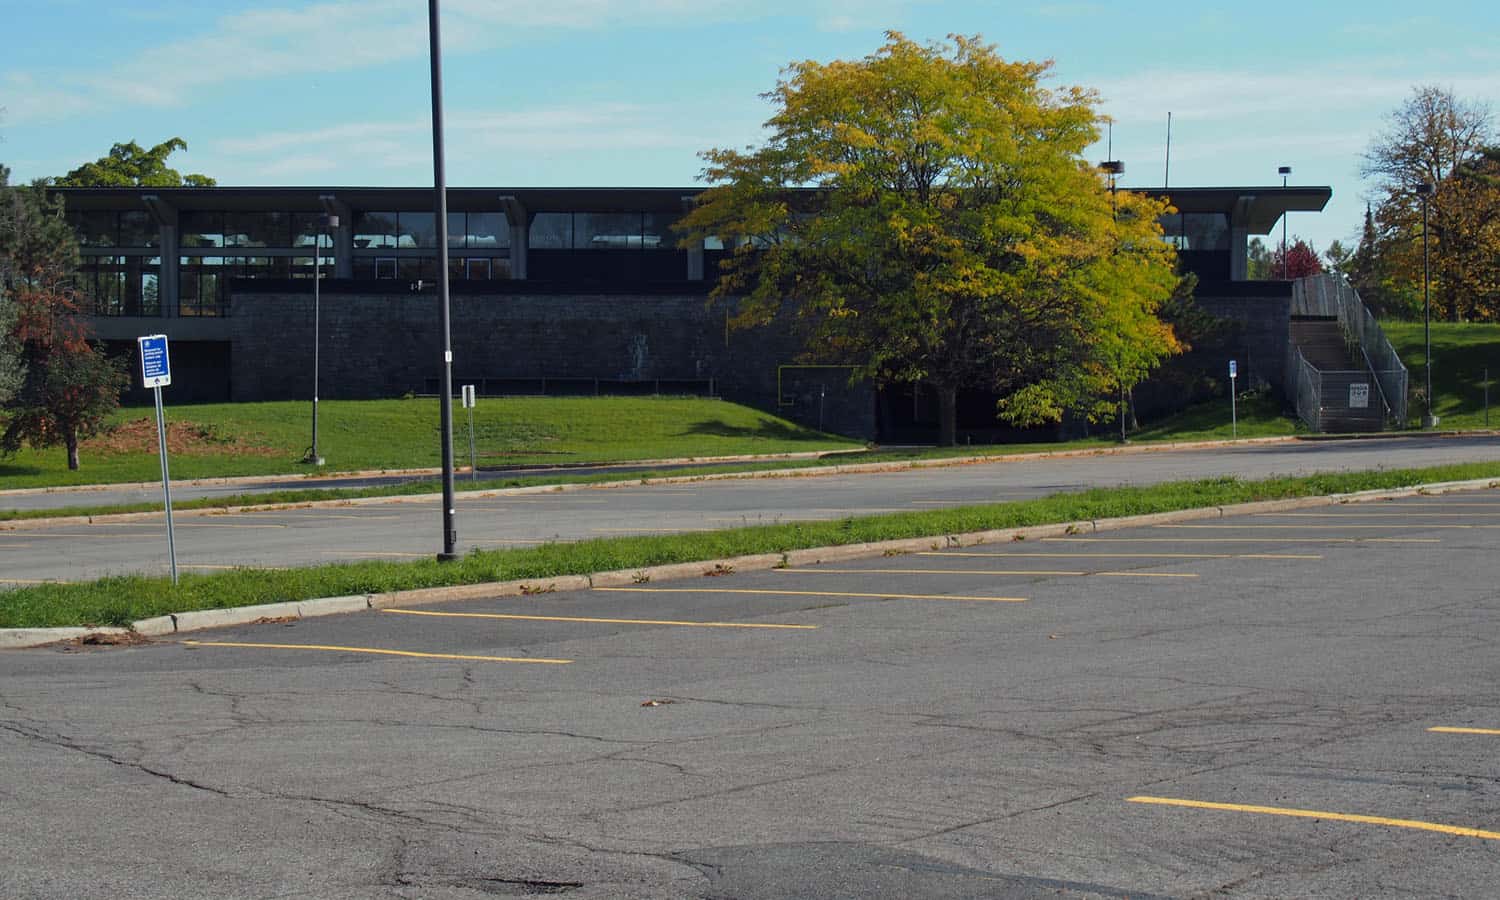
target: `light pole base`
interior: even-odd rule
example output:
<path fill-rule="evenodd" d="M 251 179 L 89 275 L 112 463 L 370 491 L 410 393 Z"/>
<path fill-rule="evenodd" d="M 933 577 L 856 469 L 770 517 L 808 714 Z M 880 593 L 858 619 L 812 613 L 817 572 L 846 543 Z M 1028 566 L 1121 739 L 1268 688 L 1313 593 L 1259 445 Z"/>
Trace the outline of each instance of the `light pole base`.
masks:
<path fill-rule="evenodd" d="M 1435 429 L 1440 421 L 1438 416 L 1428 414 L 1423 417 L 1422 422 L 1422 427 L 1425 429 Z"/>
<path fill-rule="evenodd" d="M 440 562 L 451 562 L 456 561 L 462 558 L 462 554 L 455 553 L 439 552 L 436 556 L 436 560 Z"/>

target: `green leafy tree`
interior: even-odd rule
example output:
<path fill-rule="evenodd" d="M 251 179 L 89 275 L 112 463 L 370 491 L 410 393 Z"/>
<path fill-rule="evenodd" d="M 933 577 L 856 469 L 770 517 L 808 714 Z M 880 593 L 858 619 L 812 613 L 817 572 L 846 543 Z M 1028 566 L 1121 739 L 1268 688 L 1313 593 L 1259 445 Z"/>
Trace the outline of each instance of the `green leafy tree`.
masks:
<path fill-rule="evenodd" d="M 183 175 L 167 165 L 168 159 L 174 152 L 187 149 L 187 144 L 181 137 L 173 137 L 149 149 L 143 148 L 134 141 L 114 144 L 107 155 L 98 160 L 80 165 L 52 183 L 58 187 L 99 187 L 122 186 L 172 187 L 182 186 L 209 187 L 216 185 L 215 179 L 199 174 Z"/>
<path fill-rule="evenodd" d="M 15 393 L 21 382 L 23 374 L 20 350 L 15 338 L 16 306 L 7 287 L 8 279 L 4 270 L 0 268 L 0 405 L 6 403 Z M 0 209 L 9 193 L 9 170 L 0 164 Z M 0 265 L 4 265 L 4 260 L 0 257 Z"/>
<path fill-rule="evenodd" d="M 1451 321 L 1496 315 L 1494 248 L 1485 246 L 1493 237 L 1486 232 L 1484 210 L 1495 206 L 1497 187 L 1461 175 L 1483 161 L 1482 149 L 1494 138 L 1491 112 L 1486 104 L 1465 101 L 1437 86 L 1421 86 L 1388 117 L 1388 129 L 1374 140 L 1364 156 L 1362 173 L 1377 183 L 1375 221 L 1381 233 L 1381 263 L 1386 285 L 1394 295 L 1422 294 L 1423 202 L 1414 188 L 1424 182 L 1436 187 L 1426 203 L 1433 313 Z"/>
<path fill-rule="evenodd" d="M 1354 252 L 1343 245 L 1341 241 L 1334 239 L 1322 255 L 1325 270 L 1348 279 L 1350 273 Z"/>
<path fill-rule="evenodd" d="M 940 398 L 940 441 L 954 443 L 957 391 L 963 387 L 998 393 L 998 415 L 1019 425 L 1058 420 L 1067 409 L 1084 409 L 1094 417 L 1109 415 L 1121 390 L 1178 348 L 1171 331 L 1154 313 L 1176 284 L 1174 251 L 1159 238 L 1163 204 L 1128 191 L 1112 196 L 1102 176 L 1081 157 L 1099 135 L 1096 95 L 1078 87 L 1048 87 L 1050 64 L 1006 61 L 975 36 L 922 46 L 893 31 L 876 53 L 855 61 L 793 63 L 768 97 L 776 107 L 763 147 L 706 151 L 704 178 L 713 184 L 681 224 L 690 241 L 713 236 L 732 248 L 714 295 L 739 301 L 734 323 L 746 327 L 786 316 L 803 327 L 810 359 L 849 365 L 878 384 L 927 381 Z"/>
<path fill-rule="evenodd" d="M 1272 252 L 1260 237 L 1252 237 L 1247 246 L 1247 276 L 1249 280 L 1270 280 L 1273 276 L 1273 267 Z"/>
<path fill-rule="evenodd" d="M 71 230 L 63 219 L 61 201 L 49 199 L 42 184 L 31 187 L 0 187 L 0 288 L 15 307 L 8 329 L 9 346 L 18 349 L 23 374 L 13 394 L 3 403 L 4 429 L 0 434 L 0 454 L 13 454 L 26 444 L 36 447 L 65 446 L 70 470 L 79 468 L 79 442 L 99 431 L 128 382 L 120 366 L 89 342 L 72 276 L 78 264 L 78 250 Z"/>

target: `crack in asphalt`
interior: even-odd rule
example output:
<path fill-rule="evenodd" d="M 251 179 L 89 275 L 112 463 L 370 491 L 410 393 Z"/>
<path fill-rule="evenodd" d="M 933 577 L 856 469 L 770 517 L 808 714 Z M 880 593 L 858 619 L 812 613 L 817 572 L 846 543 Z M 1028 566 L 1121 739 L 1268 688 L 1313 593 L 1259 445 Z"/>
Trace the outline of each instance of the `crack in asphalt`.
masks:
<path fill-rule="evenodd" d="M 9 723 L 0 722 L 0 729 L 44 744 L 78 752 L 122 768 L 134 770 L 181 786 L 227 798 L 233 797 L 228 791 L 189 779 L 133 761 L 121 758 L 105 750 L 88 747 L 70 740 L 60 735 L 51 734 Z"/>

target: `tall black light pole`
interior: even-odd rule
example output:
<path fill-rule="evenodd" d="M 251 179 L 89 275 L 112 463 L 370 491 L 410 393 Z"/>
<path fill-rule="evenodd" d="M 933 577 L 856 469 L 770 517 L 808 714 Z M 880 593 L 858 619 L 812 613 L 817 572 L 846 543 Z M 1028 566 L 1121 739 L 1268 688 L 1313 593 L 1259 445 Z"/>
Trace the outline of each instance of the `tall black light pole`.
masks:
<path fill-rule="evenodd" d="M 1289 274 L 1289 262 L 1287 240 L 1287 224 L 1288 214 L 1284 209 L 1283 218 L 1282 265 L 1283 269 L 1282 274 L 1283 280 L 1287 279 Z M 1292 171 L 1291 166 L 1279 166 L 1278 171 L 1283 180 L 1283 188 L 1287 188 L 1288 177 Z"/>
<path fill-rule="evenodd" d="M 1415 186 L 1415 191 L 1421 200 L 1423 221 L 1422 230 L 1423 254 L 1424 340 L 1426 414 L 1423 421 L 1423 428 L 1434 428 L 1438 421 L 1432 412 L 1432 359 L 1430 335 L 1430 283 L 1428 245 L 1428 209 L 1429 199 L 1434 190 L 1434 184 L 1423 181 Z"/>
<path fill-rule="evenodd" d="M 1109 175 L 1112 215 L 1112 220 L 1117 221 L 1116 178 L 1124 173 L 1125 167 L 1123 161 L 1110 159 L 1100 163 L 1098 168 Z M 1122 444 L 1127 442 L 1126 423 L 1126 391 L 1122 380 L 1120 386 L 1120 409 L 1119 413 L 1120 425 L 1119 439 Z M 1110 148 L 1112 151 L 1112 128 L 1111 126 Z"/>
<path fill-rule="evenodd" d="M 433 146 L 437 238 L 438 284 L 441 309 L 441 325 L 443 354 L 440 399 L 443 523 L 443 550 L 436 556 L 439 561 L 457 560 L 452 432 L 452 362 L 447 245 L 447 211 L 444 163 L 441 65 L 439 5 L 438 0 L 429 0 L 429 21 Z"/>
<path fill-rule="evenodd" d="M 323 466 L 325 461 L 319 452 L 319 415 L 320 337 L 320 270 L 321 240 L 325 231 L 338 227 L 339 221 L 337 216 L 322 214 L 316 220 L 313 250 L 314 248 L 314 353 L 312 407 L 312 442 L 307 461 L 316 466 Z"/>

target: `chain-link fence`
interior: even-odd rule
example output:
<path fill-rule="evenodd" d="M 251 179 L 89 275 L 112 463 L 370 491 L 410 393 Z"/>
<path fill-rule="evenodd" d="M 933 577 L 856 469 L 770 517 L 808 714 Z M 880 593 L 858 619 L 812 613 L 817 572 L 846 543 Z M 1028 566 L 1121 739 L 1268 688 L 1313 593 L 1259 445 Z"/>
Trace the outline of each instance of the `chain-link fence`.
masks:
<path fill-rule="evenodd" d="M 1362 302 L 1357 292 L 1342 276 L 1326 273 L 1302 278 L 1294 281 L 1291 315 L 1337 318 L 1347 340 L 1374 379 L 1387 418 L 1403 428 L 1407 422 L 1408 372 L 1373 315 Z M 1290 391 L 1294 386 L 1299 398 L 1303 387 L 1290 379 L 1286 382 Z M 1289 355 L 1289 376 L 1293 374 Z"/>
<path fill-rule="evenodd" d="M 1294 345 L 1288 348 L 1285 382 L 1289 393 L 1293 399 L 1298 416 L 1314 433 L 1321 429 L 1322 394 L 1321 373 L 1307 361 L 1299 348 Z"/>

